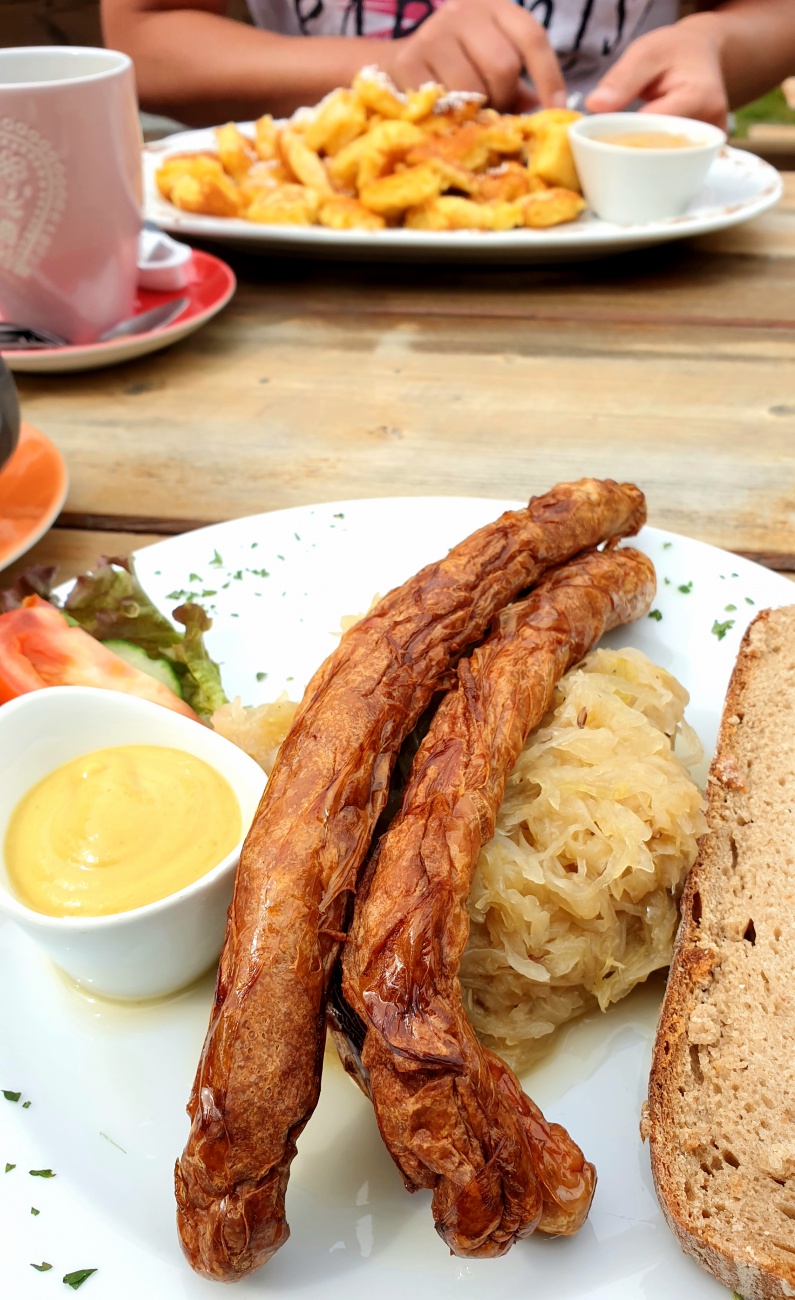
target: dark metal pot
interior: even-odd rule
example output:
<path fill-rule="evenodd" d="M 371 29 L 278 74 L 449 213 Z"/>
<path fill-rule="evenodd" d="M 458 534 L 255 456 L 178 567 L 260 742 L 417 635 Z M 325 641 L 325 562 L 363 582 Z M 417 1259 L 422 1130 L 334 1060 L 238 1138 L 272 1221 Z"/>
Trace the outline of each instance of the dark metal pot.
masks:
<path fill-rule="evenodd" d="M 19 437 L 20 417 L 17 395 L 12 375 L 0 357 L 0 470 L 15 449 Z"/>

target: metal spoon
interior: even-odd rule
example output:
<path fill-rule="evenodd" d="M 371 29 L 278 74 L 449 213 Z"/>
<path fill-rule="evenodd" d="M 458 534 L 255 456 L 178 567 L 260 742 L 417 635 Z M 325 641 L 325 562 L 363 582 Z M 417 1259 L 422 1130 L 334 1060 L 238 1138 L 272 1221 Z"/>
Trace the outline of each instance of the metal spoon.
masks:
<path fill-rule="evenodd" d="M 182 314 L 189 304 L 187 296 L 161 305 L 123 321 L 104 332 L 95 342 L 102 343 L 146 333 L 165 328 Z M 6 322 L 0 322 L 0 352 L 7 351 L 44 349 L 71 346 L 67 340 L 49 332 Z"/>

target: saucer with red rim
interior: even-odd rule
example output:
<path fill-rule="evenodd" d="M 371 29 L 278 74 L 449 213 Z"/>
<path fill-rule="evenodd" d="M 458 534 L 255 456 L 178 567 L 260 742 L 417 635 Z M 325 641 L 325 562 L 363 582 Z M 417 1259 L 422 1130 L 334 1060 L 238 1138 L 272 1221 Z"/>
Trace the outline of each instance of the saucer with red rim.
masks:
<path fill-rule="evenodd" d="M 131 360 L 176 343 L 205 324 L 229 302 L 236 288 L 236 278 L 230 267 L 220 259 L 208 253 L 194 249 L 187 273 L 187 284 L 177 289 L 158 292 L 139 288 L 136 295 L 135 315 L 184 297 L 189 303 L 176 319 L 166 327 L 111 340 L 103 343 L 0 352 L 8 368 L 16 372 L 47 373 L 62 373 L 99 368 Z"/>
<path fill-rule="evenodd" d="M 63 459 L 54 444 L 37 429 L 23 421 L 17 447 L 0 471 L 0 570 L 4 569 L 28 551 L 48 530 L 59 514 L 66 498 L 68 487 L 68 475 Z"/>

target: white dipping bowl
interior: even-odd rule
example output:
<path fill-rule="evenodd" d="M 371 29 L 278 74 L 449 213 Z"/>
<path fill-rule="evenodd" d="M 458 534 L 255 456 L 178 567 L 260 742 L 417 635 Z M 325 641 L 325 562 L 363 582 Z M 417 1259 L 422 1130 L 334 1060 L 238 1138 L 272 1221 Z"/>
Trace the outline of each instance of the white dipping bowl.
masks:
<path fill-rule="evenodd" d="M 61 765 L 100 748 L 130 745 L 157 745 L 185 750 L 205 762 L 227 779 L 239 801 L 244 832 L 251 823 L 266 782 L 265 773 L 244 752 L 207 727 L 156 704 L 120 692 L 69 685 L 33 691 L 0 707 L 0 911 L 16 923 L 61 969 L 89 991 L 114 999 L 127 1000 L 149 999 L 169 994 L 190 983 L 212 965 L 220 952 L 242 839 L 222 861 L 192 884 L 156 902 L 118 914 L 81 918 L 48 916 L 31 909 L 17 898 L 10 885 L 4 849 L 8 825 L 15 807 L 28 790 Z M 202 826 L 196 825 L 196 838 L 201 839 Z"/>
<path fill-rule="evenodd" d="M 726 142 L 726 134 L 718 128 L 692 119 L 644 113 L 603 114 L 583 117 L 569 127 L 569 137 L 577 170 L 585 198 L 595 214 L 604 220 L 620 225 L 643 224 L 681 216 L 695 196 L 719 150 Z M 693 146 L 676 148 L 639 148 L 610 143 L 605 136 L 637 133 L 672 134 L 692 138 Z"/>

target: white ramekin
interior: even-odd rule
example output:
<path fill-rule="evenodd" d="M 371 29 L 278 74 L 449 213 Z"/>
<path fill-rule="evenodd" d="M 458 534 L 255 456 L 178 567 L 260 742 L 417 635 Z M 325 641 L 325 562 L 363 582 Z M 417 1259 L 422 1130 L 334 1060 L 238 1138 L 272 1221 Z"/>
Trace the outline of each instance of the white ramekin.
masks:
<path fill-rule="evenodd" d="M 85 687 L 55 687 L 28 693 L 0 707 L 0 911 L 16 923 L 61 969 L 92 992 L 115 999 L 148 999 L 171 993 L 191 982 L 213 964 L 220 951 L 242 841 L 215 867 L 187 887 L 159 901 L 112 916 L 55 918 L 28 908 L 10 889 L 3 848 L 10 816 L 23 795 L 50 772 L 70 760 L 100 748 L 135 744 L 160 745 L 185 750 L 210 764 L 229 782 L 239 799 L 245 835 L 265 786 L 265 774 L 251 758 L 211 729 L 156 704 L 117 692 Z M 196 825 L 196 839 L 201 840 L 202 826 Z"/>
<path fill-rule="evenodd" d="M 599 218 L 619 225 L 642 224 L 681 216 L 695 196 L 719 150 L 726 142 L 726 133 L 715 127 L 692 119 L 645 113 L 603 114 L 583 117 L 569 127 L 569 137 L 580 182 L 588 205 Z M 685 135 L 694 141 L 692 147 L 662 149 L 629 147 L 606 142 L 606 136 L 641 132 Z"/>

